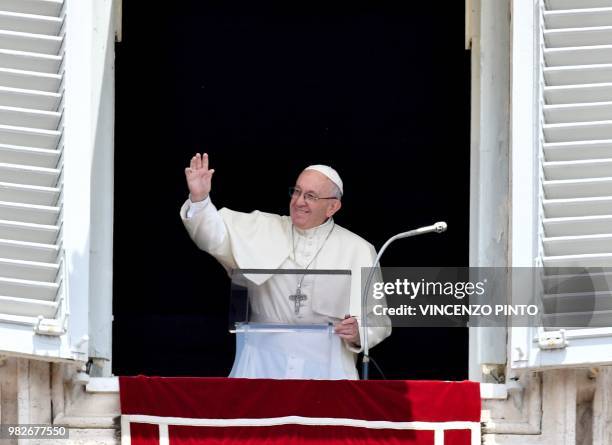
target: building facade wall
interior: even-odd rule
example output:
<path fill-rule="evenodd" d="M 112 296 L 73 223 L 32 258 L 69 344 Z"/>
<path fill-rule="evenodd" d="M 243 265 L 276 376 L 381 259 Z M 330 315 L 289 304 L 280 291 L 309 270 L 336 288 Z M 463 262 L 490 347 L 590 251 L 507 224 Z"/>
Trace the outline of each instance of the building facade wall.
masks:
<path fill-rule="evenodd" d="M 504 400 L 483 400 L 483 443 L 488 444 L 607 445 L 612 444 L 612 419 L 611 415 L 612 367 L 600 367 L 602 368 L 553 370 L 526 374 L 513 385 L 508 385 L 508 398 Z"/>
<path fill-rule="evenodd" d="M 537 444 L 542 445 L 612 445 L 612 366 L 588 369 L 552 370 L 526 373 L 505 385 L 499 385 L 497 395 L 483 395 L 482 403 L 483 443 L 489 445 Z M 2 359 L 0 366 L 0 423 L 4 425 L 19 424 L 38 424 L 64 426 L 69 429 L 69 440 L 45 441 L 46 444 L 118 444 L 120 440 L 119 418 L 120 410 L 117 378 L 89 378 L 84 371 L 70 364 L 54 363 L 12 357 Z"/>
<path fill-rule="evenodd" d="M 69 429 L 69 439 L 45 440 L 46 444 L 58 443 L 67 444 L 112 444 L 119 443 L 119 416 L 120 412 L 118 392 L 115 385 L 105 388 L 97 388 L 91 384 L 86 374 L 80 369 L 71 364 L 47 362 L 7 356 L 0 361 L 0 425 L 45 425 L 64 426 Z M 2 443 L 19 443 L 15 440 L 8 440 Z"/>

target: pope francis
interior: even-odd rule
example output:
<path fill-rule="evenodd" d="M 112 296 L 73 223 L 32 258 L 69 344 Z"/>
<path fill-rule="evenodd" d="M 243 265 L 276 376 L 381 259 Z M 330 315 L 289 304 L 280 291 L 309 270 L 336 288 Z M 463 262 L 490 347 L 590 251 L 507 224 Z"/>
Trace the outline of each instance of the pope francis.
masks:
<path fill-rule="evenodd" d="M 357 353 L 362 349 L 363 329 L 358 328 L 361 317 L 361 267 L 372 267 L 376 254 L 374 247 L 362 238 L 335 223 L 332 216 L 342 207 L 343 182 L 337 172 L 329 166 L 313 165 L 303 170 L 290 190 L 289 217 L 256 211 L 247 214 L 223 208 L 219 211 L 211 201 L 210 194 L 214 169 L 210 169 L 208 154 L 193 156 L 185 173 L 190 196 L 179 211 L 189 235 L 198 247 L 215 257 L 227 270 L 242 269 L 348 269 L 351 273 L 349 314 L 339 314 L 334 300 L 341 297 L 326 294 L 325 299 L 307 298 L 305 291 L 315 278 L 310 275 L 293 275 L 291 285 L 292 292 L 279 291 L 279 286 L 264 282 L 264 277 L 256 285 L 268 286 L 266 297 L 253 304 L 253 310 L 263 321 L 294 322 L 332 322 L 337 336 L 340 373 L 336 373 L 333 378 L 358 379 L 358 374 L 355 365 Z M 368 343 L 371 348 L 390 334 L 390 323 L 382 322 L 378 317 L 376 326 L 368 327 Z M 235 362 L 231 376 L 245 377 L 237 371 Z M 290 357 L 283 361 L 288 369 L 292 369 Z M 281 378 L 304 377 L 287 373 Z M 308 359 L 301 367 L 308 367 Z"/>

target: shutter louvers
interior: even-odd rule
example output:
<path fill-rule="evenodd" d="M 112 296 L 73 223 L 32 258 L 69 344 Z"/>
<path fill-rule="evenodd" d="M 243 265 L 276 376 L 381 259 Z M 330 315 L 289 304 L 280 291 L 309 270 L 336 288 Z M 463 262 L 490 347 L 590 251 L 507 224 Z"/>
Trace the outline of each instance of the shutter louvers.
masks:
<path fill-rule="evenodd" d="M 61 235 L 62 207 L 62 107 L 63 32 L 64 26 L 63 2 L 59 0 L 0 0 L 0 322 L 27 325 L 40 334 L 57 335 L 64 333 L 67 310 L 66 296 L 63 287 L 63 259 Z"/>
<path fill-rule="evenodd" d="M 612 266 L 612 0 L 546 0 L 542 16 L 543 40 L 542 104 L 543 139 L 542 162 L 542 235 L 541 255 L 544 266 L 560 267 L 575 266 Z"/>
<path fill-rule="evenodd" d="M 608 274 L 584 273 L 562 268 L 573 267 L 612 267 L 612 0 L 546 0 L 542 11 L 541 94 L 542 149 L 541 154 L 541 193 L 540 259 L 546 271 L 542 284 L 544 310 L 550 320 L 560 327 L 573 331 L 572 335 L 580 335 L 581 328 L 611 326 L 612 282 Z M 539 337 L 541 348 L 549 349 L 547 334 L 541 331 Z M 551 348 L 568 347 L 564 341 Z"/>

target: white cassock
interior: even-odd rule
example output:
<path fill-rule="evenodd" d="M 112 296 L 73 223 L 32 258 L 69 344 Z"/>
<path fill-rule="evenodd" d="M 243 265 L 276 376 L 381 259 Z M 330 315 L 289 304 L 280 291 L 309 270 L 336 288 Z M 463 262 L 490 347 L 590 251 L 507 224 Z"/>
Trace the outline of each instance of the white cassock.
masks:
<path fill-rule="evenodd" d="M 248 275 L 262 291 L 251 296 L 252 321 L 295 324 L 339 322 L 347 312 L 361 321 L 361 267 L 372 267 L 376 256 L 375 248 L 362 238 L 329 220 L 314 229 L 302 230 L 293 227 L 290 217 L 255 211 L 247 214 L 223 208 L 219 212 L 208 198 L 200 203 L 185 202 L 179 213 L 190 236 L 199 248 L 214 256 L 227 270 L 240 269 L 286 269 L 335 270 L 346 269 L 351 271 L 350 281 L 342 291 L 332 290 L 340 281 L 313 275 L 305 275 L 301 290 L 310 297 L 303 302 L 298 315 L 289 296 L 294 293 L 301 275 L 282 275 L 266 281 L 269 276 Z M 317 354 L 300 358 L 299 351 L 314 350 L 321 342 L 313 335 L 311 345 L 303 341 L 288 341 L 285 357 L 280 361 L 277 356 L 266 355 L 264 346 L 258 354 L 251 354 L 248 369 L 242 369 L 237 359 L 231 377 L 251 376 L 281 378 L 317 378 L 317 372 L 313 367 Z M 355 365 L 357 355 L 362 347 L 347 343 L 334 334 L 334 342 L 327 346 L 337 353 L 338 365 L 333 373 L 320 378 L 335 378 L 358 379 L 358 374 Z M 388 318 L 376 317 L 376 326 L 368 327 L 368 342 L 370 349 L 391 334 L 391 327 Z M 361 344 L 363 344 L 363 329 L 360 329 Z M 369 313 L 368 320 L 375 318 Z M 314 295 L 325 295 L 318 299 Z"/>

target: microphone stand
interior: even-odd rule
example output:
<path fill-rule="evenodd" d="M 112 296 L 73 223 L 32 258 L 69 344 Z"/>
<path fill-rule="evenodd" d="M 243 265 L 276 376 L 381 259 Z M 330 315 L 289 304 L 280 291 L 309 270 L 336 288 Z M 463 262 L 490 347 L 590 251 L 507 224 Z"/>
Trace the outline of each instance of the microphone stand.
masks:
<path fill-rule="evenodd" d="M 368 316 L 367 299 L 372 278 L 378 267 L 381 258 L 388 246 L 396 240 L 434 232 L 439 233 L 446 231 L 448 225 L 444 222 L 437 222 L 435 224 L 395 235 L 388 239 L 383 245 L 378 254 L 367 278 L 365 287 L 362 294 L 362 319 L 363 337 L 364 343 L 363 348 L 362 371 L 362 380 L 369 380 L 369 364 L 370 360 L 368 338 L 368 324 L 367 320 Z"/>

